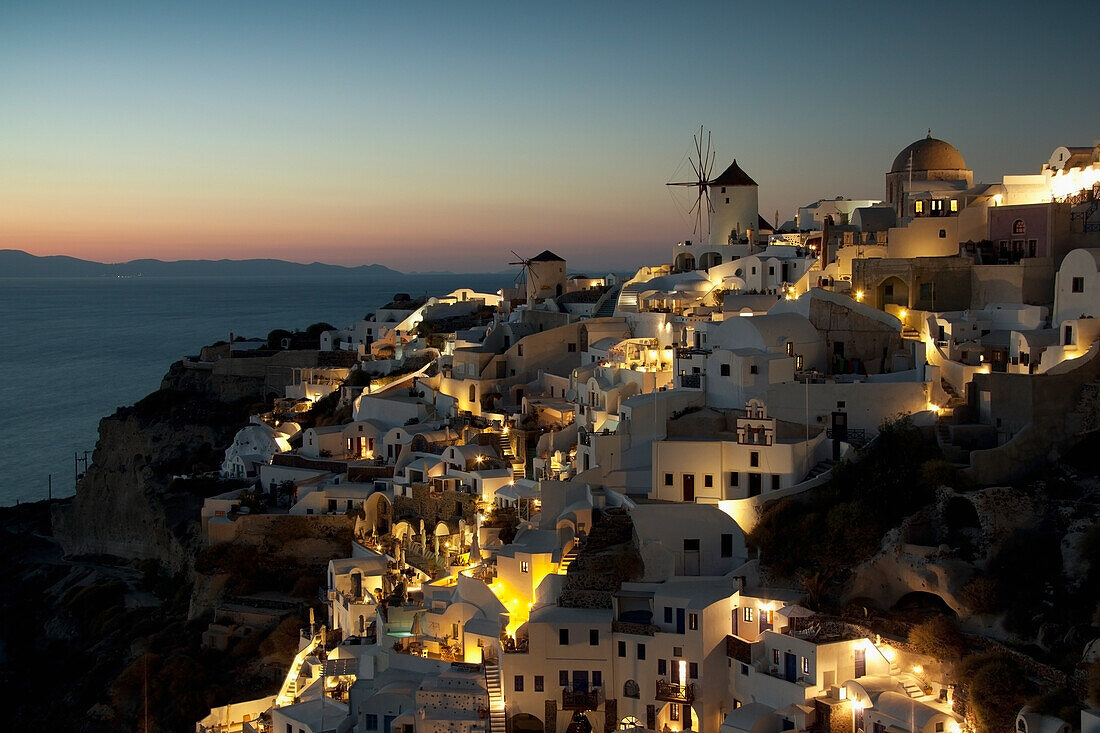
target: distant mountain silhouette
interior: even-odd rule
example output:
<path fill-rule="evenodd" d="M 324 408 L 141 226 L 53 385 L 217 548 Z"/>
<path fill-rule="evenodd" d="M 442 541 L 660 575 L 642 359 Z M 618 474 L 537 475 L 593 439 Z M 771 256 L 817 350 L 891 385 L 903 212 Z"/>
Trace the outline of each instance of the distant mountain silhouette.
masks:
<path fill-rule="evenodd" d="M 306 276 L 403 275 L 398 271 L 376 264 L 349 267 L 320 263 L 302 264 L 273 259 L 164 261 L 153 259 L 143 259 L 117 264 L 107 264 L 60 255 L 39 257 L 20 250 L 0 250 L 0 277 L 87 277 L 150 276 L 212 276 L 235 277 L 260 276 Z"/>

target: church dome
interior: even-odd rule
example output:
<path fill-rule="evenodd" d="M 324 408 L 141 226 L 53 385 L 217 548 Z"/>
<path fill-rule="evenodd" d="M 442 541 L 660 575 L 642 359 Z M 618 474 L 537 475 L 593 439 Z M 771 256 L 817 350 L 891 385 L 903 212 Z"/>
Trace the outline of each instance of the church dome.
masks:
<path fill-rule="evenodd" d="M 890 173 L 908 172 L 910 164 L 910 155 L 912 155 L 912 170 L 917 171 L 944 170 L 966 170 L 965 161 L 957 149 L 952 145 L 944 141 L 932 138 L 930 132 L 927 137 L 912 143 L 902 150 L 894 160 Z"/>

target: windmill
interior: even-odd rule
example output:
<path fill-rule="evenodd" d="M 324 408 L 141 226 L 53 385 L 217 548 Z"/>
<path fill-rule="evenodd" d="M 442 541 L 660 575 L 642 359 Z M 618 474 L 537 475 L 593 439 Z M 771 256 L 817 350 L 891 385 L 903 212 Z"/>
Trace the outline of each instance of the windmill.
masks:
<path fill-rule="evenodd" d="M 521 278 L 525 279 L 526 287 L 527 301 L 532 300 L 532 294 L 537 292 L 537 277 L 531 265 L 531 258 L 524 258 L 513 250 L 511 251 L 517 260 L 508 264 L 513 266 L 518 265 L 522 267 L 515 277 L 514 284 L 518 287 Z"/>
<path fill-rule="evenodd" d="M 698 134 L 693 136 L 695 148 L 695 158 L 688 158 L 695 175 L 695 181 L 669 182 L 666 186 L 694 187 L 696 191 L 696 198 L 694 203 L 687 214 L 695 213 L 695 225 L 693 231 L 694 236 L 702 240 L 709 234 L 709 218 L 714 209 L 711 201 L 709 187 L 713 183 L 712 176 L 715 158 L 715 154 L 711 149 L 710 131 L 706 132 L 705 144 L 703 139 L 704 129 L 702 125 Z M 708 230 L 704 231 L 704 223 Z M 704 215 L 704 200 L 706 211 Z"/>

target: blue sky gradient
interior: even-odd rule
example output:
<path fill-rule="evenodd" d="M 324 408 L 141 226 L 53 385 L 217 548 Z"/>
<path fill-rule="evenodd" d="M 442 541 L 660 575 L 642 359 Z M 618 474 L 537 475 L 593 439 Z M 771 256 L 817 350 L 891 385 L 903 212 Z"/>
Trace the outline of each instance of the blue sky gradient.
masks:
<path fill-rule="evenodd" d="M 957 146 L 980 181 L 1036 171 L 1056 145 L 1090 145 L 1099 135 L 1100 104 L 1089 83 L 1094 57 L 1074 28 L 1084 6 L 1066 3 L 930 3 L 918 7 L 883 3 L 557 3 L 157 3 L 15 2 L 0 5 L 0 246 L 101 259 L 265 256 L 355 264 L 375 261 L 402 269 L 496 270 L 505 268 L 511 249 L 533 253 L 550 246 L 578 269 L 615 269 L 667 258 L 671 243 L 691 235 L 685 200 L 667 192 L 664 182 L 684 173 L 692 133 L 702 124 L 712 131 L 719 171 L 734 157 L 759 182 L 761 213 L 790 219 L 796 207 L 826 196 L 880 197 L 893 155 L 928 129 Z"/>

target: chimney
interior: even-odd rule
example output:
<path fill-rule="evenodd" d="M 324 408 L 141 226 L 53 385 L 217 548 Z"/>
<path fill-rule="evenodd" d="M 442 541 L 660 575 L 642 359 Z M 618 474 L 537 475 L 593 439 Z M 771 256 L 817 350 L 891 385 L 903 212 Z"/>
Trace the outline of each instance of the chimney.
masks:
<path fill-rule="evenodd" d="M 821 249 L 820 258 L 820 264 L 822 271 L 829 263 L 829 252 L 831 228 L 833 224 L 832 215 L 827 215 L 824 219 L 823 228 Z"/>

